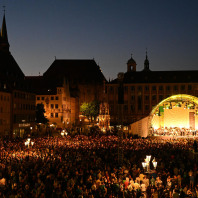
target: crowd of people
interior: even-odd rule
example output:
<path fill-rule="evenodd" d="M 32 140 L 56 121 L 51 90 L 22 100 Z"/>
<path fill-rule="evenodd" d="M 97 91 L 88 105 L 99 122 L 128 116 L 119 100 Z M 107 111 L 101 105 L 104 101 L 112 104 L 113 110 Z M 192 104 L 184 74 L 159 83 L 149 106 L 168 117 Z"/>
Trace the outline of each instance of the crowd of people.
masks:
<path fill-rule="evenodd" d="M 194 137 L 192 136 L 196 137 L 198 134 L 197 135 L 197 130 L 191 129 L 192 128 L 178 127 L 164 127 L 166 128 L 161 127 L 157 129 L 152 129 L 152 134 L 156 136 L 175 136 L 190 137 Z"/>
<path fill-rule="evenodd" d="M 26 140 L 0 140 L 0 197 L 11 198 L 31 197 L 42 198 L 99 198 L 103 197 L 107 198 L 120 197 L 131 198 L 146 197 L 150 198 L 177 197 L 198 197 L 197 153 L 192 150 L 196 139 L 164 139 L 150 138 L 142 139 L 124 138 L 121 145 L 118 136 L 89 136 L 77 135 L 73 138 L 68 135 L 64 137 L 47 137 L 33 138 L 29 141 L 35 144 L 24 145 Z M 144 159 L 148 154 L 157 160 L 157 167 L 155 170 L 150 163 L 151 171 L 147 172 L 142 166 Z M 123 150 L 123 155 L 118 155 L 118 144 L 120 150 Z"/>

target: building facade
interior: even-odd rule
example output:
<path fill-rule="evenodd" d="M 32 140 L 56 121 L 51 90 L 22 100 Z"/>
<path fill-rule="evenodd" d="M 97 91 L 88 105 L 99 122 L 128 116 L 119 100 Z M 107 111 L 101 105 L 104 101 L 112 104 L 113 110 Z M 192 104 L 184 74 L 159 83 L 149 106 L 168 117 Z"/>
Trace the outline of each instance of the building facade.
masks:
<path fill-rule="evenodd" d="M 32 91 L 36 93 L 36 104 L 43 103 L 45 111 L 45 115 L 48 120 L 50 125 L 56 125 L 57 128 L 72 128 L 72 126 L 82 126 L 82 124 L 86 124 L 86 120 L 82 115 L 80 111 L 80 106 L 85 102 L 102 101 L 104 94 L 104 83 L 106 80 L 99 67 L 94 60 L 87 59 L 83 60 L 79 60 L 77 59 L 73 60 L 61 59 L 63 60 L 56 59 L 48 69 L 42 76 L 32 77 L 26 77 L 26 81 L 31 85 Z"/>
<path fill-rule="evenodd" d="M 69 86 L 64 79 L 63 86 L 59 87 L 56 88 L 56 92 L 54 94 L 49 92 L 49 94 L 40 94 L 36 96 L 36 105 L 41 103 L 44 105 L 45 113 L 44 112 L 45 117 L 49 120 L 49 125 L 60 128 L 69 128 L 73 127 L 70 125 L 75 124 L 75 123 L 78 119 L 78 115 L 79 113 L 77 108 L 76 107 L 77 102 L 78 102 L 75 98 L 70 96 L 69 87 Z"/>
<path fill-rule="evenodd" d="M 0 136 L 9 136 L 11 137 L 16 136 L 20 136 L 22 137 L 27 134 L 31 132 L 31 128 L 33 129 L 35 121 L 35 96 L 33 93 L 29 92 L 29 88 L 26 83 L 24 79 L 25 77 L 19 66 L 10 52 L 9 48 L 10 46 L 8 40 L 7 30 L 5 16 L 4 14 L 1 30 L 0 37 L 0 121 Z"/>
<path fill-rule="evenodd" d="M 1 136 L 8 136 L 10 132 L 11 128 L 11 122 L 10 124 L 11 120 L 11 94 L 9 92 L 5 92 L 1 91 L 0 94 L 0 132 Z"/>
<path fill-rule="evenodd" d="M 198 75 L 198 71 L 151 71 L 149 67 L 149 61 L 147 55 L 144 64 L 144 68 L 141 72 L 136 70 L 136 64 L 135 60 L 131 57 L 127 63 L 127 72 L 124 73 L 123 84 L 123 93 L 124 97 L 123 108 L 123 124 L 128 125 L 141 119 L 149 115 L 151 111 L 158 103 L 164 99 L 176 94 L 186 94 L 194 96 L 198 96 L 198 81 L 197 77 Z M 111 125 L 115 125 L 119 124 L 118 105 L 118 89 L 119 83 L 117 78 L 106 84 L 106 99 L 110 107 Z"/>

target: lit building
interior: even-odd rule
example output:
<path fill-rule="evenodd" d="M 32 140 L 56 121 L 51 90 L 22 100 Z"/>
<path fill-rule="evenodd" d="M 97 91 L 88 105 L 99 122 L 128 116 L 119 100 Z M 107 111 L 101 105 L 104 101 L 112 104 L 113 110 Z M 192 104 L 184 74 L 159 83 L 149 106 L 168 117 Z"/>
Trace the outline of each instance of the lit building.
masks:
<path fill-rule="evenodd" d="M 63 85 L 61 87 L 57 87 L 55 93 L 54 92 L 53 94 L 51 90 L 48 90 L 45 94 L 43 91 L 42 95 L 40 94 L 36 96 L 36 104 L 40 104 L 41 102 L 44 106 L 45 112 L 45 117 L 49 120 L 49 124 L 52 126 L 58 127 L 65 128 L 71 127 L 71 124 L 75 122 L 78 118 L 76 111 L 77 110 L 76 106 L 76 102 L 77 102 L 75 98 L 70 96 L 69 86 L 64 79 Z"/>
<path fill-rule="evenodd" d="M 28 76 L 26 77 L 26 81 L 30 84 L 32 88 L 31 90 L 36 93 L 36 104 L 43 103 L 45 110 L 45 115 L 49 120 L 49 124 L 55 124 L 59 128 L 66 128 L 78 125 L 82 125 L 82 122 L 87 121 L 82 116 L 80 111 L 80 107 L 84 102 L 101 101 L 103 97 L 103 92 L 104 82 L 106 80 L 99 67 L 94 60 L 58 60 L 56 59 L 48 69 L 42 76 L 38 76 L 34 77 Z"/>
<path fill-rule="evenodd" d="M 144 64 L 144 68 L 141 72 L 136 70 L 136 61 L 132 57 L 128 60 L 127 65 L 127 72 L 124 73 L 123 86 L 124 97 L 123 112 L 123 124 L 128 125 L 148 116 L 154 107 L 163 100 L 173 95 L 182 94 L 186 94 L 194 96 L 198 96 L 198 80 L 197 78 L 198 74 L 198 70 L 194 71 L 151 71 L 149 67 L 149 61 L 146 53 L 146 58 Z M 119 87 L 118 79 L 115 79 L 110 82 L 106 84 L 106 97 L 110 107 L 111 125 L 115 125 L 119 124 L 118 107 L 118 85 Z"/>

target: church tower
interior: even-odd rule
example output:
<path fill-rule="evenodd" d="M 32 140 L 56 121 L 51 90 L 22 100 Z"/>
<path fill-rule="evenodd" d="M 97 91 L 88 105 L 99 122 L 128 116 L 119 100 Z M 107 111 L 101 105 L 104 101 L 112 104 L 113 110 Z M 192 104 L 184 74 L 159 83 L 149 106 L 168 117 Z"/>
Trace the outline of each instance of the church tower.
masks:
<path fill-rule="evenodd" d="M 128 61 L 127 64 L 127 72 L 136 71 L 136 65 L 137 65 L 135 61 L 132 57 L 132 54 L 131 57 Z"/>
<path fill-rule="evenodd" d="M 26 86 L 22 86 L 24 79 L 24 75 L 22 71 L 12 55 L 9 49 L 10 47 L 10 45 L 8 41 L 7 26 L 6 27 L 5 9 L 4 12 L 2 24 L 0 32 L 0 72 L 1 84 L 3 84 L 4 85 L 3 90 L 5 90 L 4 88 L 5 86 L 7 90 L 19 89 Z M 2 88 L 0 85 L 0 89 Z"/>
<path fill-rule="evenodd" d="M 0 51 L 2 52 L 9 53 L 9 48 L 10 46 L 8 40 L 7 29 L 6 25 L 5 12 L 4 14 L 3 21 L 0 34 Z"/>

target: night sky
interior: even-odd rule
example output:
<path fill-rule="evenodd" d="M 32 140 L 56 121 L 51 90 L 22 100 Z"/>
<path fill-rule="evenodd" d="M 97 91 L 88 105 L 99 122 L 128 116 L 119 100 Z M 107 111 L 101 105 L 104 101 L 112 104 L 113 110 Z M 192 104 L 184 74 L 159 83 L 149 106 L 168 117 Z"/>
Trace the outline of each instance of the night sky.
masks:
<path fill-rule="evenodd" d="M 198 70 L 198 0 L 168 0 L 164 1 L 160 0 L 141 0 L 137 1 L 129 0 L 38 0 L 5 0 L 0 2 L 0 20 L 2 23 L 3 13 L 2 5 L 6 5 L 6 17 L 8 36 L 10 47 L 10 51 L 26 76 L 42 74 L 47 70 L 54 60 L 56 55 L 56 59 L 95 59 L 96 63 L 100 66 L 106 78 L 115 78 L 119 72 L 126 72 L 127 69 L 126 62 L 132 55 L 137 64 L 137 71 L 143 70 L 146 48 L 148 49 L 148 54 L 151 70 Z"/>

